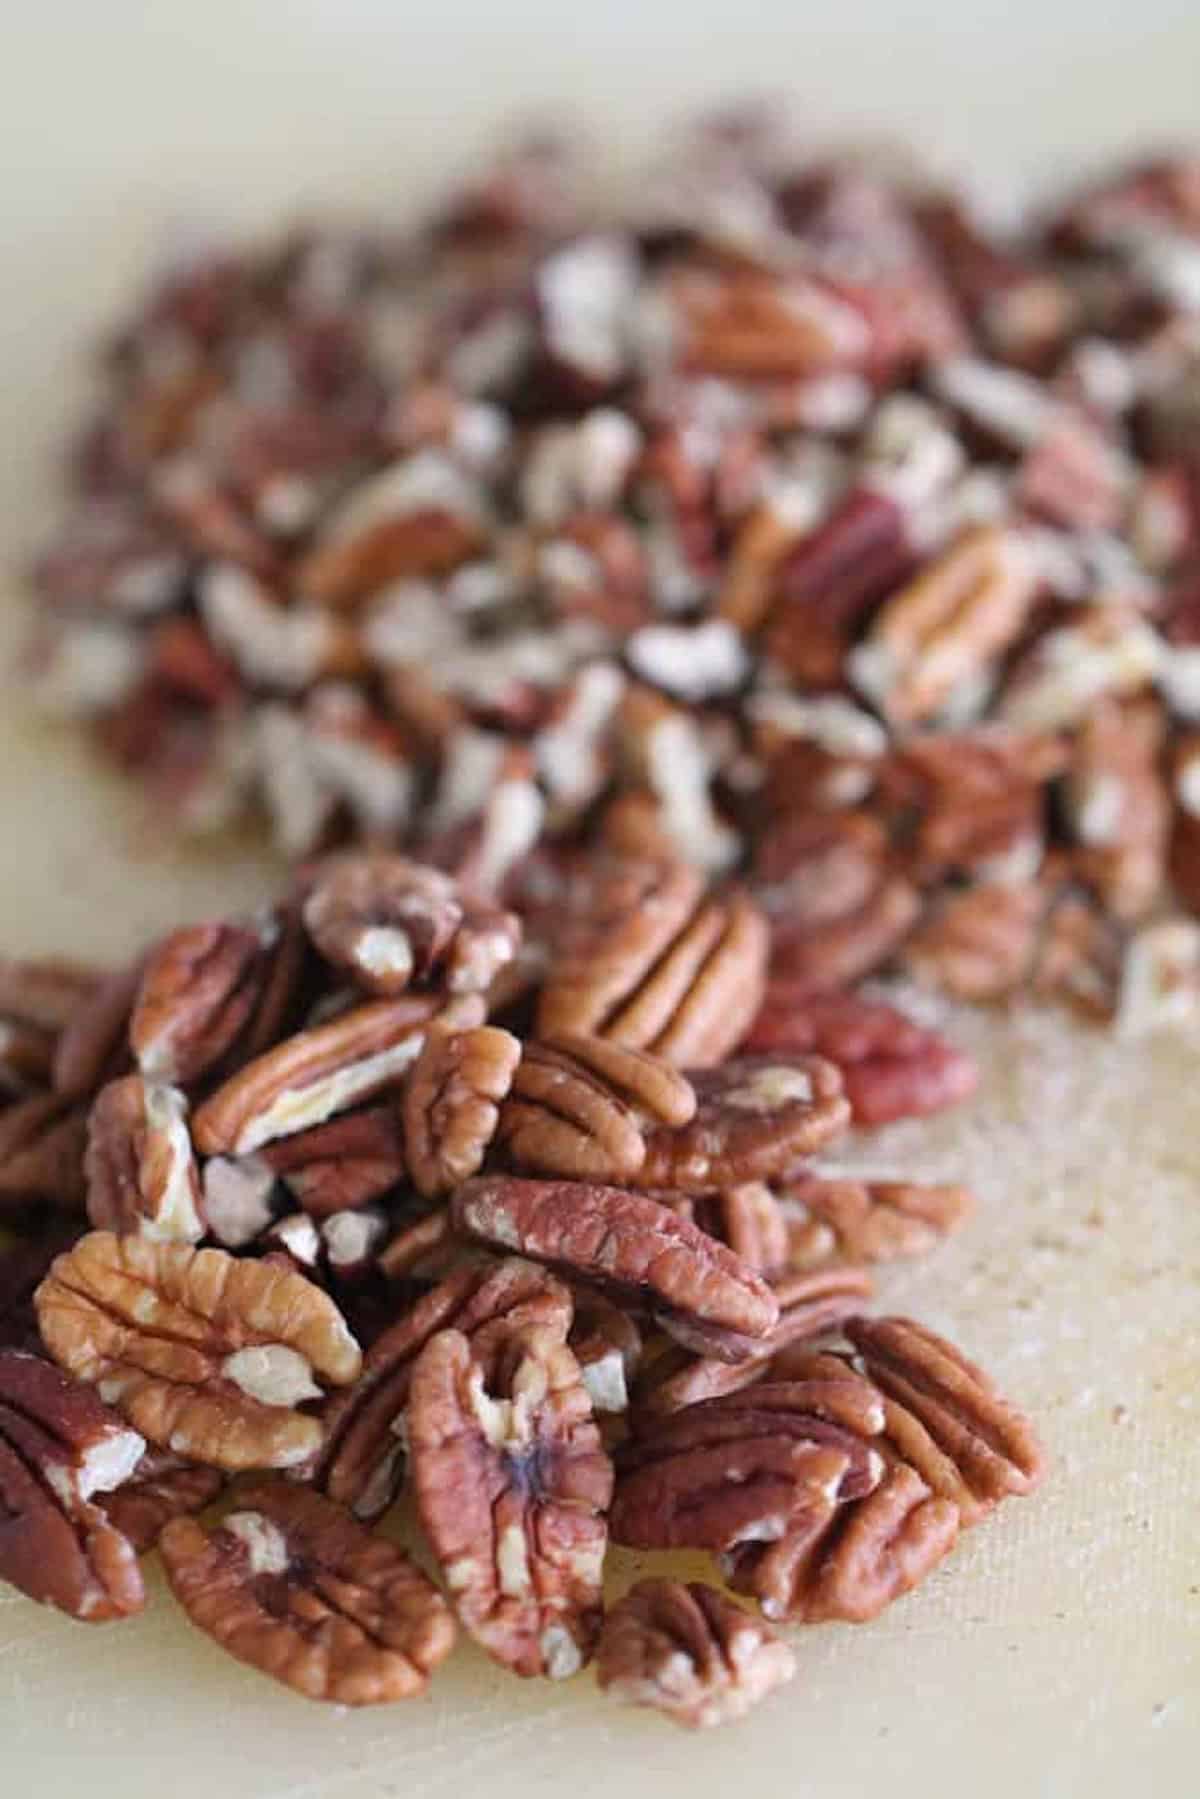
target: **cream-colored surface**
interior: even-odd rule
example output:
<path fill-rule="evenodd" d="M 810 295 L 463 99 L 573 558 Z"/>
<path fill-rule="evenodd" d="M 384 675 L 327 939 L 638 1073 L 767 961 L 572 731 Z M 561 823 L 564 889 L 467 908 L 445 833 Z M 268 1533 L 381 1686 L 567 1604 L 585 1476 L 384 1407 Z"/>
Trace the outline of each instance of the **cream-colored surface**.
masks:
<path fill-rule="evenodd" d="M 586 1676 L 563 1689 L 514 1683 L 464 1646 L 424 1702 L 359 1716 L 330 1715 L 272 1688 L 192 1632 L 153 1577 L 149 1613 L 128 1626 L 86 1629 L 0 1593 L 0 1795 L 87 1794 L 93 1799 L 375 1799 L 388 1794 L 536 1799 L 561 1792 L 618 1799 L 782 1791 L 825 1799 L 1035 1796 L 1182 1799 L 1200 1790 L 1200 1442 L 1197 1431 L 1200 1157 L 1193 1123 L 1197 1046 L 1125 1050 L 1046 1019 L 968 1020 L 961 1028 L 985 1048 L 990 1078 L 971 1112 L 853 1146 L 874 1165 L 970 1179 L 982 1198 L 978 1220 L 931 1264 L 887 1277 L 884 1295 L 962 1338 L 1040 1418 L 1056 1459 L 1046 1491 L 980 1529 L 927 1587 L 870 1628 L 804 1632 L 798 1680 L 737 1729 L 703 1740 L 601 1703 Z M 820 120 L 873 119 L 971 149 L 992 174 L 1012 163 L 1042 173 L 1058 159 L 1192 122 L 1200 19 L 1184 2 L 1033 7 L 849 4 L 609 5 L 568 15 L 545 0 L 416 9 L 388 0 L 207 0 L 206 5 L 47 0 L 6 23 L 0 145 L 5 220 L 0 298 L 0 409 L 5 427 L 0 523 L 8 560 L 36 531 L 51 444 L 80 399 L 77 347 L 129 282 L 154 221 L 174 211 L 257 218 L 309 195 L 398 200 L 452 148 L 518 99 L 565 93 L 640 129 L 664 102 L 767 79 L 815 94 Z M 119 954 L 153 927 L 267 891 L 270 863 L 249 850 L 176 858 L 151 841 L 135 807 L 65 739 L 27 726 L 14 693 L 0 717 L 0 947 Z"/>

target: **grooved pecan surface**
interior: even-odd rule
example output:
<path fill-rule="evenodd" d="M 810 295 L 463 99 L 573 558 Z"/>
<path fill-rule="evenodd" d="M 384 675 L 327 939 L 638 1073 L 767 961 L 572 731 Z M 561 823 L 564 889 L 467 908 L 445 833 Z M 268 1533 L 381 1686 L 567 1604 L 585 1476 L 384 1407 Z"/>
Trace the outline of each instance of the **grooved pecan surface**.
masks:
<path fill-rule="evenodd" d="M 137 962 L 101 977 L 63 1025 L 56 1042 L 51 1081 L 55 1091 L 74 1099 L 92 1094 L 106 1078 L 119 1072 L 129 1061 L 127 1029 L 142 966 Z"/>
<path fill-rule="evenodd" d="M 216 1065 L 231 1049 L 248 1024 L 263 995 L 270 970 L 270 952 L 280 932 L 275 919 L 255 925 L 218 923 L 193 925 L 171 933 L 152 950 L 144 966 L 129 1025 L 130 1042 L 142 1073 L 151 1080 L 188 1085 Z"/>
<path fill-rule="evenodd" d="M 622 1702 L 655 1708 L 684 1726 L 703 1729 L 742 1717 L 772 1691 L 795 1676 L 794 1652 L 767 1627 L 709 1585 L 664 1579 L 649 1579 L 638 1582 L 607 1614 L 595 1654 L 599 1686 Z"/>
<path fill-rule="evenodd" d="M 400 1121 L 395 1106 L 383 1104 L 347 1114 L 262 1146 L 261 1162 L 279 1177 L 299 1205 L 311 1216 L 321 1218 L 362 1207 L 382 1197 L 403 1180 L 406 1170 Z"/>
<path fill-rule="evenodd" d="M 972 1215 L 974 1196 L 965 1187 L 896 1181 L 860 1181 L 805 1174 L 790 1179 L 781 1191 L 781 1211 L 786 1223 L 790 1259 L 799 1266 L 822 1261 L 833 1255 L 873 1263 L 920 1256 L 934 1250 L 943 1238 L 958 1229 Z"/>
<path fill-rule="evenodd" d="M 462 1031 L 431 1030 L 406 1082 L 402 1103 L 405 1154 L 412 1182 L 425 1198 L 440 1197 L 478 1172 L 498 1125 L 501 1105 L 509 1091 L 523 1050 L 518 1039 L 508 1032 L 488 1025 Z"/>
<path fill-rule="evenodd" d="M 100 1505 L 114 1527 L 129 1540 L 139 1555 L 153 1549 L 171 1519 L 199 1512 L 216 1499 L 225 1484 L 222 1472 L 157 1449 L 147 1449 L 127 1480 L 117 1490 L 102 1497 Z"/>
<path fill-rule="evenodd" d="M 697 1095 L 696 1115 L 689 1125 L 670 1129 L 661 1126 L 648 1133 L 639 1184 L 654 1189 L 699 1193 L 772 1178 L 828 1142 L 843 1130 L 850 1116 L 837 1069 L 819 1057 L 778 1055 L 737 1058 L 717 1068 L 692 1071 L 691 1079 Z"/>
<path fill-rule="evenodd" d="M 576 1361 L 558 1332 L 541 1325 L 509 1326 L 501 1321 L 472 1340 L 455 1330 L 440 1331 L 426 1347 L 413 1370 L 407 1414 L 411 1464 L 418 1511 L 459 1615 L 470 1632 L 495 1658 L 521 1675 L 571 1676 L 590 1656 L 601 1619 L 601 1581 L 612 1476 Z"/>
<path fill-rule="evenodd" d="M 192 1621 L 232 1655 L 307 1697 L 355 1706 L 390 1702 L 424 1692 L 430 1674 L 451 1650 L 455 1634 L 451 1612 L 430 1582 L 398 1547 L 375 1536 L 322 1495 L 281 1480 L 241 1490 L 236 1508 L 209 1532 L 192 1519 L 174 1519 L 163 1531 L 159 1545 L 170 1586 Z"/>
<path fill-rule="evenodd" d="M 584 1183 L 524 1181 L 506 1177 L 477 1177 L 456 1192 L 451 1211 L 457 1228 L 480 1241 L 539 1260 L 652 1310 L 665 1329 L 689 1342 L 697 1332 L 714 1353 L 736 1359 L 773 1328 L 778 1318 L 778 1304 L 763 1279 L 723 1246 L 651 1199 L 619 1189 Z"/>
<path fill-rule="evenodd" d="M 83 1164 L 87 1130 L 87 1106 L 64 1095 L 36 1093 L 0 1111 L 0 1213 L 30 1206 L 76 1211 L 83 1208 L 86 1192 Z"/>
<path fill-rule="evenodd" d="M 655 1056 L 598 1038 L 564 1037 L 526 1044 L 512 1080 L 512 1093 L 501 1110 L 499 1137 L 515 1164 L 533 1173 L 612 1182 L 637 1175 L 645 1156 L 644 1128 L 652 1122 L 676 1127 L 687 1123 L 696 1111 L 695 1093 L 688 1080 Z"/>
<path fill-rule="evenodd" d="M 206 1232 L 200 1204 L 200 1184 L 188 1130 L 186 1101 L 179 1089 L 132 1074 L 101 1089 L 89 1115 L 87 1148 L 84 1161 L 89 1219 L 95 1227 L 123 1234 L 135 1232 L 157 1241 L 197 1242 Z"/>
<path fill-rule="evenodd" d="M 152 1443 L 183 1456 L 228 1469 L 294 1466 L 312 1456 L 323 1440 L 320 1423 L 296 1409 L 329 1386 L 348 1385 L 360 1373 L 361 1353 L 333 1301 L 303 1277 L 259 1261 L 238 1261 L 222 1251 L 93 1232 L 56 1260 L 35 1299 L 40 1330 L 50 1352 L 65 1370 L 96 1386 Z"/>

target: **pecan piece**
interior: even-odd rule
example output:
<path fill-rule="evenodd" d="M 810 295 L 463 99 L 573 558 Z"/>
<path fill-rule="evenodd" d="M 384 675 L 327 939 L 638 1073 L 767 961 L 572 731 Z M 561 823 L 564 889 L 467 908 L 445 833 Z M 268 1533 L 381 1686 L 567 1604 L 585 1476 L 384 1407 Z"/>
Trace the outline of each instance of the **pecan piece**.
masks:
<path fill-rule="evenodd" d="M 179 1089 L 132 1074 L 101 1089 L 89 1116 L 87 1146 L 84 1161 L 89 1219 L 95 1228 L 124 1234 L 134 1232 L 156 1241 L 197 1242 L 206 1232 L 200 1204 L 200 1183 L 187 1126 L 187 1102 Z"/>
<path fill-rule="evenodd" d="M 715 1354 L 735 1360 L 774 1328 L 778 1318 L 778 1303 L 761 1277 L 720 1244 L 652 1199 L 614 1188 L 584 1183 L 527 1181 L 508 1177 L 477 1177 L 458 1190 L 450 1206 L 455 1227 L 479 1241 L 538 1260 L 636 1304 L 648 1304 L 664 1329 L 688 1343 L 698 1339 Z"/>
<path fill-rule="evenodd" d="M 371 1096 L 396 1079 L 415 1061 L 436 1002 L 429 998 L 403 994 L 399 999 L 369 1002 L 292 1037 L 242 1067 L 199 1107 L 193 1116 L 193 1140 L 201 1153 L 245 1155 L 276 1139 L 303 1131 Z"/>
<path fill-rule="evenodd" d="M 645 1156 L 644 1121 L 675 1127 L 688 1123 L 696 1109 L 695 1093 L 687 1079 L 656 1057 L 600 1038 L 561 1036 L 526 1045 L 512 1080 L 512 1094 L 501 1110 L 499 1136 L 515 1163 L 537 1174 L 610 1181 L 631 1177 L 639 1172 Z"/>
<path fill-rule="evenodd" d="M 322 1441 L 321 1425 L 296 1407 L 323 1394 L 316 1378 L 332 1386 L 348 1385 L 361 1371 L 361 1353 L 332 1300 L 303 1277 L 258 1261 L 238 1261 L 222 1251 L 93 1232 L 56 1260 L 36 1296 L 38 1321 L 48 1350 L 67 1371 L 99 1387 L 149 1441 L 166 1450 L 226 1469 L 293 1466 L 311 1457 Z"/>
<path fill-rule="evenodd" d="M 171 1519 L 199 1512 L 215 1500 L 224 1486 L 224 1476 L 217 1470 L 156 1449 L 148 1449 L 121 1487 L 100 1499 L 101 1507 L 114 1527 L 130 1541 L 139 1556 L 153 1549 Z"/>
<path fill-rule="evenodd" d="M 794 1677 L 796 1666 L 794 1652 L 776 1634 L 709 1585 L 665 1579 L 640 1580 L 607 1614 L 596 1652 L 597 1683 L 621 1702 L 655 1708 L 687 1728 L 706 1728 L 742 1718 L 769 1693 Z"/>
<path fill-rule="evenodd" d="M 304 924 L 318 949 L 333 966 L 343 968 L 367 991 L 387 996 L 403 991 L 411 982 L 443 977 L 448 992 L 485 992 L 499 971 L 516 956 L 522 935 L 518 918 L 493 903 L 465 891 L 458 882 L 438 870 L 397 856 L 377 854 L 340 856 L 318 867 L 303 905 Z"/>
<path fill-rule="evenodd" d="M 42 1358 L 15 1350 L 0 1351 L 0 1576 L 35 1599 L 86 1621 L 109 1621 L 141 1610 L 145 1599 L 134 1548 L 91 1501 L 95 1492 L 118 1485 L 138 1462 L 144 1448 L 143 1438 L 123 1425 L 89 1388 L 69 1379 Z"/>
<path fill-rule="evenodd" d="M 612 1494 L 612 1475 L 576 1360 L 557 1331 L 537 1325 L 511 1327 L 502 1322 L 471 1339 L 452 1329 L 436 1334 L 412 1370 L 408 1417 L 412 1477 L 419 1514 L 463 1624 L 490 1654 L 519 1674 L 569 1677 L 589 1658 L 600 1625 L 602 1567 L 607 1538 L 604 1516 Z"/>
<path fill-rule="evenodd" d="M 278 1479 L 243 1490 L 237 1505 L 210 1533 L 192 1519 L 174 1519 L 164 1530 L 159 1543 L 168 1582 L 193 1623 L 229 1653 L 307 1697 L 352 1706 L 385 1703 L 423 1693 L 431 1673 L 450 1652 L 456 1635 L 452 1616 L 442 1597 L 403 1551 L 371 1533 L 322 1495 Z"/>
<path fill-rule="evenodd" d="M 407 1080 L 402 1102 L 405 1153 L 412 1182 L 426 1199 L 442 1196 L 478 1172 L 498 1126 L 501 1105 L 510 1089 L 522 1053 L 519 1040 L 505 1030 L 482 1026 L 464 1031 L 431 1030 Z"/>
<path fill-rule="evenodd" d="M 694 1071 L 691 1076 L 697 1097 L 697 1112 L 691 1123 L 681 1128 L 658 1127 L 648 1132 L 639 1183 L 648 1188 L 699 1193 L 772 1178 L 841 1133 L 850 1115 L 837 1068 L 817 1056 L 759 1056 L 727 1061 L 721 1068 Z"/>
<path fill-rule="evenodd" d="M 308 1215 L 320 1219 L 340 1212 L 353 1211 L 381 1198 L 403 1180 L 406 1170 L 400 1123 L 394 1107 L 381 1105 L 342 1116 L 263 1146 L 260 1163 L 281 1179 L 298 1204 Z"/>
<path fill-rule="evenodd" d="M 836 1255 L 871 1263 L 918 1257 L 928 1253 L 966 1221 L 974 1207 L 973 1195 L 965 1187 L 895 1181 L 858 1181 L 803 1174 L 788 1181 L 779 1198 L 788 1234 L 790 1260 L 804 1266 Z"/>

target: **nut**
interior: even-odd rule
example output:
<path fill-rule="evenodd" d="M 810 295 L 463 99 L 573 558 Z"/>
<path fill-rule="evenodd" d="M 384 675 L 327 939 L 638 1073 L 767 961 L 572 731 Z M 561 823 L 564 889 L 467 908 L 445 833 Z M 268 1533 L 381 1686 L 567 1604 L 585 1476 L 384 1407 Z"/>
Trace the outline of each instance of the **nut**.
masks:
<path fill-rule="evenodd" d="M 115 1491 L 101 1498 L 101 1506 L 112 1525 L 128 1539 L 139 1556 L 155 1548 L 165 1527 L 174 1518 L 199 1512 L 213 1502 L 224 1487 L 224 1477 L 219 1471 L 159 1450 L 148 1449 L 127 1479 Z"/>
<path fill-rule="evenodd" d="M 1038 932 L 1045 908 L 1045 895 L 1039 883 L 1010 884 L 986 883 L 960 890 L 947 889 L 917 926 L 904 947 L 904 961 L 914 977 L 941 988 L 958 998 L 979 1001 L 1000 1000 L 1024 986 L 1031 976 L 1038 947 Z"/>
<path fill-rule="evenodd" d="M 187 1125 L 187 1102 L 179 1089 L 132 1074 L 101 1089 L 89 1116 L 87 1148 L 84 1161 L 89 1219 L 95 1228 L 124 1234 L 135 1232 L 155 1241 L 197 1242 L 206 1232 L 200 1202 L 200 1184 Z"/>
<path fill-rule="evenodd" d="M 1162 737 L 1162 719 L 1155 707 L 1103 705 L 1093 708 L 1078 730 L 1062 793 L 1064 816 L 1078 848 L 1070 857 L 1075 876 L 1097 894 L 1105 911 L 1119 922 L 1132 923 L 1146 916 L 1164 892 L 1171 809 L 1169 794 L 1158 768 Z"/>
<path fill-rule="evenodd" d="M 66 1371 L 98 1387 L 152 1443 L 173 1453 L 226 1469 L 296 1466 L 313 1455 L 323 1439 L 320 1424 L 295 1408 L 323 1393 L 316 1379 L 333 1386 L 349 1385 L 361 1370 L 361 1354 L 332 1300 L 302 1277 L 257 1261 L 237 1261 L 223 1251 L 93 1232 L 56 1260 L 36 1296 L 38 1321 L 48 1350 Z"/>
<path fill-rule="evenodd" d="M 577 1363 L 558 1332 L 543 1325 L 509 1326 L 504 1321 L 471 1339 L 456 1330 L 442 1330 L 428 1343 L 413 1369 L 407 1417 L 412 1473 L 418 1512 L 461 1620 L 488 1652 L 516 1673 L 564 1678 L 576 1672 L 592 1652 L 601 1617 L 601 1576 L 607 1536 L 604 1520 L 612 1492 L 612 1468 L 603 1450 Z"/>
<path fill-rule="evenodd" d="M 574 1315 L 568 1338 L 569 1345 L 579 1364 L 582 1381 L 596 1412 L 623 1413 L 628 1407 L 630 1386 L 642 1356 L 642 1336 L 637 1324 L 627 1312 L 597 1293 L 581 1292 L 575 1296 Z"/>
<path fill-rule="evenodd" d="M 648 1132 L 639 1183 L 650 1189 L 700 1193 L 773 1178 L 838 1135 L 848 1123 L 849 1111 L 837 1069 L 817 1056 L 759 1056 L 737 1058 L 716 1069 L 695 1070 L 691 1077 L 697 1098 L 697 1113 L 690 1124 L 678 1128 L 657 1127 Z"/>
<path fill-rule="evenodd" d="M 913 1258 L 929 1253 L 969 1218 L 975 1204 L 971 1192 L 960 1186 L 891 1181 L 860 1181 L 806 1173 L 790 1179 L 780 1193 L 791 1261 L 804 1266 L 836 1256 L 871 1263 Z"/>
<path fill-rule="evenodd" d="M 639 1581 L 607 1614 L 595 1654 L 599 1686 L 624 1703 L 653 1707 L 686 1727 L 703 1728 L 729 1722 L 745 1715 L 768 1694 L 794 1677 L 796 1663 L 791 1647 L 711 1586 L 665 1579 Z"/>
<path fill-rule="evenodd" d="M 482 1026 L 462 1031 L 431 1029 L 405 1083 L 402 1105 L 405 1154 L 410 1176 L 419 1193 L 429 1200 L 444 1195 L 479 1171 L 497 1128 L 501 1106 L 510 1089 L 522 1053 L 520 1041 L 505 1030 Z"/>
<path fill-rule="evenodd" d="M 83 1098 L 92 1095 L 105 1079 L 120 1072 L 129 1063 L 128 1026 L 142 971 L 140 961 L 102 977 L 64 1025 L 56 1043 L 52 1080 L 55 1091 L 70 1098 Z"/>
<path fill-rule="evenodd" d="M 735 1359 L 771 1331 L 778 1319 L 778 1305 L 762 1278 L 724 1247 L 654 1200 L 618 1189 L 585 1183 L 527 1181 L 503 1177 L 476 1177 L 455 1193 L 450 1210 L 456 1229 L 493 1247 L 526 1255 L 636 1304 L 648 1304 L 663 1328 L 687 1343 L 699 1338 L 712 1353 Z"/>
<path fill-rule="evenodd" d="M 516 1165 L 542 1175 L 612 1181 L 636 1176 L 645 1157 L 644 1127 L 646 1120 L 673 1127 L 686 1124 L 695 1112 L 695 1094 L 689 1082 L 659 1058 L 603 1039 L 560 1035 L 556 1039 L 526 1044 L 512 1079 L 512 1093 L 501 1109 L 499 1136 Z"/>
<path fill-rule="evenodd" d="M 261 1000 L 270 971 L 270 953 L 280 934 L 276 921 L 268 918 L 256 926 L 216 923 L 191 926 L 173 932 L 157 945 L 145 962 L 129 1026 L 130 1042 L 142 1073 L 150 1080 L 187 1085 L 212 1069 L 232 1049 Z"/>
<path fill-rule="evenodd" d="M 83 1209 L 86 1189 L 83 1168 L 86 1139 L 87 1107 L 65 1096 L 38 1093 L 0 1110 L 0 1212 L 32 1206 L 74 1211 Z"/>
<path fill-rule="evenodd" d="M 323 1496 L 281 1480 L 241 1490 L 237 1508 L 210 1532 L 189 1518 L 172 1520 L 161 1534 L 160 1547 L 168 1582 L 193 1623 L 232 1655 L 307 1697 L 353 1706 L 384 1703 L 423 1693 L 430 1674 L 452 1650 L 455 1633 L 452 1616 L 436 1589 L 399 1548 L 376 1537 Z"/>
<path fill-rule="evenodd" d="M 263 1146 L 261 1166 L 280 1178 L 300 1207 L 312 1217 L 324 1218 L 339 1212 L 352 1211 L 379 1199 L 401 1183 L 406 1171 L 399 1118 L 395 1107 L 386 1104 L 346 1114 Z M 206 1177 L 215 1163 L 209 1162 Z"/>

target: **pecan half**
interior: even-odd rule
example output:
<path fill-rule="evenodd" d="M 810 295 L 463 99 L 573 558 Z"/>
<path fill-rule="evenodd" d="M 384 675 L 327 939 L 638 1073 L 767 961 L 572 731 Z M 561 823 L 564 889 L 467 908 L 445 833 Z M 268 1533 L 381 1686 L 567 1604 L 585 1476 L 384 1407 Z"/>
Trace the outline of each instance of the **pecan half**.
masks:
<path fill-rule="evenodd" d="M 162 1532 L 160 1548 L 168 1582 L 193 1623 L 229 1653 L 307 1697 L 352 1706 L 385 1703 L 423 1693 L 431 1673 L 450 1652 L 456 1635 L 452 1615 L 438 1592 L 402 1550 L 372 1534 L 322 1495 L 281 1480 L 244 1489 L 238 1496 L 238 1507 L 210 1532 L 191 1519 L 174 1519 Z"/>
<path fill-rule="evenodd" d="M 176 930 L 161 941 L 146 960 L 129 1024 L 130 1042 L 142 1073 L 153 1080 L 187 1085 L 210 1070 L 228 1053 L 247 1026 L 261 1000 L 270 971 L 270 952 L 279 937 L 279 925 L 270 917 L 257 925 L 217 923 L 200 924 Z"/>
<path fill-rule="evenodd" d="M 673 1127 L 686 1124 L 696 1112 L 695 1092 L 688 1081 L 658 1057 L 599 1038 L 564 1036 L 525 1045 L 500 1117 L 499 1137 L 515 1163 L 533 1173 L 612 1182 L 637 1175 L 645 1157 L 644 1127 L 649 1122 Z"/>
<path fill-rule="evenodd" d="M 142 1610 L 144 1594 L 134 1548 L 92 1501 L 94 1493 L 121 1483 L 141 1458 L 144 1440 L 125 1426 L 88 1387 L 69 1379 L 42 1358 L 15 1350 L 0 1351 L 0 1577 L 34 1598 L 87 1621 L 108 1621 Z"/>
<path fill-rule="evenodd" d="M 84 1160 L 89 1220 L 97 1228 L 123 1234 L 135 1232 L 156 1241 L 196 1242 L 206 1233 L 200 1200 L 200 1183 L 187 1125 L 187 1102 L 179 1089 L 132 1074 L 101 1089 L 89 1116 L 87 1147 Z"/>
<path fill-rule="evenodd" d="M 522 1053 L 520 1041 L 505 1030 L 482 1026 L 464 1031 L 431 1030 L 405 1084 L 402 1106 L 405 1152 L 410 1176 L 419 1193 L 428 1199 L 442 1196 L 479 1171 L 498 1125 L 501 1105 L 510 1089 Z"/>
<path fill-rule="evenodd" d="M 778 1318 L 778 1304 L 763 1279 L 723 1246 L 654 1200 L 614 1188 L 582 1183 L 529 1181 L 503 1177 L 477 1177 L 458 1190 L 450 1205 L 454 1223 L 464 1234 L 495 1247 L 531 1257 L 639 1305 L 647 1303 L 664 1329 L 690 1343 L 698 1340 L 715 1355 L 736 1359 L 773 1328 Z"/>
<path fill-rule="evenodd" d="M 53 1037 L 66 1028 L 79 1009 L 95 991 L 104 978 L 104 972 L 84 964 L 58 958 L 36 959 L 17 959 L 2 957 L 0 961 L 0 1013 L 23 1020 Z"/>
<path fill-rule="evenodd" d="M 802 813 L 785 819 L 778 829 L 764 833 L 756 857 L 753 890 L 769 921 L 772 977 L 813 992 L 836 990 L 867 975 L 887 961 L 907 935 L 921 907 L 913 884 L 890 868 L 886 841 L 877 820 L 858 813 Z"/>
<path fill-rule="evenodd" d="M 728 1061 L 721 1068 L 695 1071 L 690 1075 L 697 1095 L 697 1112 L 691 1123 L 678 1129 L 660 1127 L 648 1132 L 639 1183 L 647 1188 L 699 1193 L 772 1178 L 838 1135 L 848 1123 L 849 1111 L 837 1069 L 819 1057 L 758 1056 Z"/>
<path fill-rule="evenodd" d="M 394 1107 L 384 1104 L 344 1115 L 263 1146 L 260 1163 L 280 1178 L 301 1208 L 312 1217 L 324 1218 L 336 1213 L 355 1210 L 381 1198 L 403 1180 L 406 1170 L 400 1122 Z"/>
<path fill-rule="evenodd" d="M 769 1693 L 795 1676 L 794 1651 L 768 1628 L 709 1585 L 664 1579 L 648 1579 L 639 1582 L 608 1612 L 595 1653 L 598 1685 L 623 1703 L 655 1708 L 687 1728 L 706 1728 L 742 1718 Z"/>
<path fill-rule="evenodd" d="M 86 1192 L 83 1163 L 86 1142 L 87 1106 L 65 1096 L 38 1093 L 0 1110 L 0 1213 L 29 1205 L 74 1211 L 82 1208 Z"/>
<path fill-rule="evenodd" d="M 1045 911 L 1046 895 L 1037 882 L 1019 884 L 985 883 L 959 890 L 949 889 L 933 904 L 904 945 L 904 963 L 915 977 L 962 999 L 984 1001 L 1001 999 L 1020 989 L 1031 976 L 1038 948 L 1039 928 Z"/>
<path fill-rule="evenodd" d="M 974 1207 L 973 1195 L 965 1187 L 896 1181 L 855 1181 L 804 1173 L 789 1180 L 779 1197 L 787 1231 L 790 1261 L 801 1266 L 823 1261 L 834 1255 L 870 1263 L 912 1258 L 927 1254 L 968 1219 Z"/>
<path fill-rule="evenodd" d="M 575 1359 L 558 1333 L 544 1326 L 509 1327 L 502 1323 L 471 1340 L 456 1330 L 442 1331 L 425 1347 L 412 1373 L 408 1415 L 411 1466 L 418 1511 L 462 1622 L 489 1653 L 519 1674 L 563 1678 L 575 1673 L 591 1654 L 601 1617 L 601 1574 L 607 1538 L 604 1517 L 612 1492 L 612 1474 Z"/>
<path fill-rule="evenodd" d="M 315 944 L 329 962 L 347 971 L 368 992 L 393 996 L 413 982 L 440 976 L 449 992 L 484 992 L 501 969 L 513 959 L 521 943 L 521 926 L 516 916 L 468 892 L 448 875 L 398 856 L 358 854 L 335 858 L 318 868 L 302 908 L 305 925 Z"/>
<path fill-rule="evenodd" d="M 94 1093 L 104 1080 L 129 1064 L 128 1027 L 142 972 L 140 960 L 101 978 L 63 1027 L 56 1043 L 52 1079 L 55 1092 L 78 1099 Z"/>
<path fill-rule="evenodd" d="M 151 1442 L 174 1453 L 226 1469 L 293 1466 L 311 1457 L 322 1441 L 321 1425 L 296 1407 L 323 1394 L 317 1378 L 331 1386 L 348 1385 L 360 1372 L 362 1355 L 332 1300 L 301 1276 L 258 1261 L 238 1261 L 222 1251 L 93 1232 L 56 1260 L 36 1296 L 37 1317 L 48 1350 L 65 1370 L 97 1386 Z"/>
<path fill-rule="evenodd" d="M 216 1499 L 225 1484 L 222 1472 L 160 1450 L 148 1448 L 135 1468 L 117 1490 L 102 1497 L 100 1505 L 113 1526 L 129 1540 L 139 1556 L 155 1548 L 164 1529 L 172 1519 L 201 1511 Z"/>

